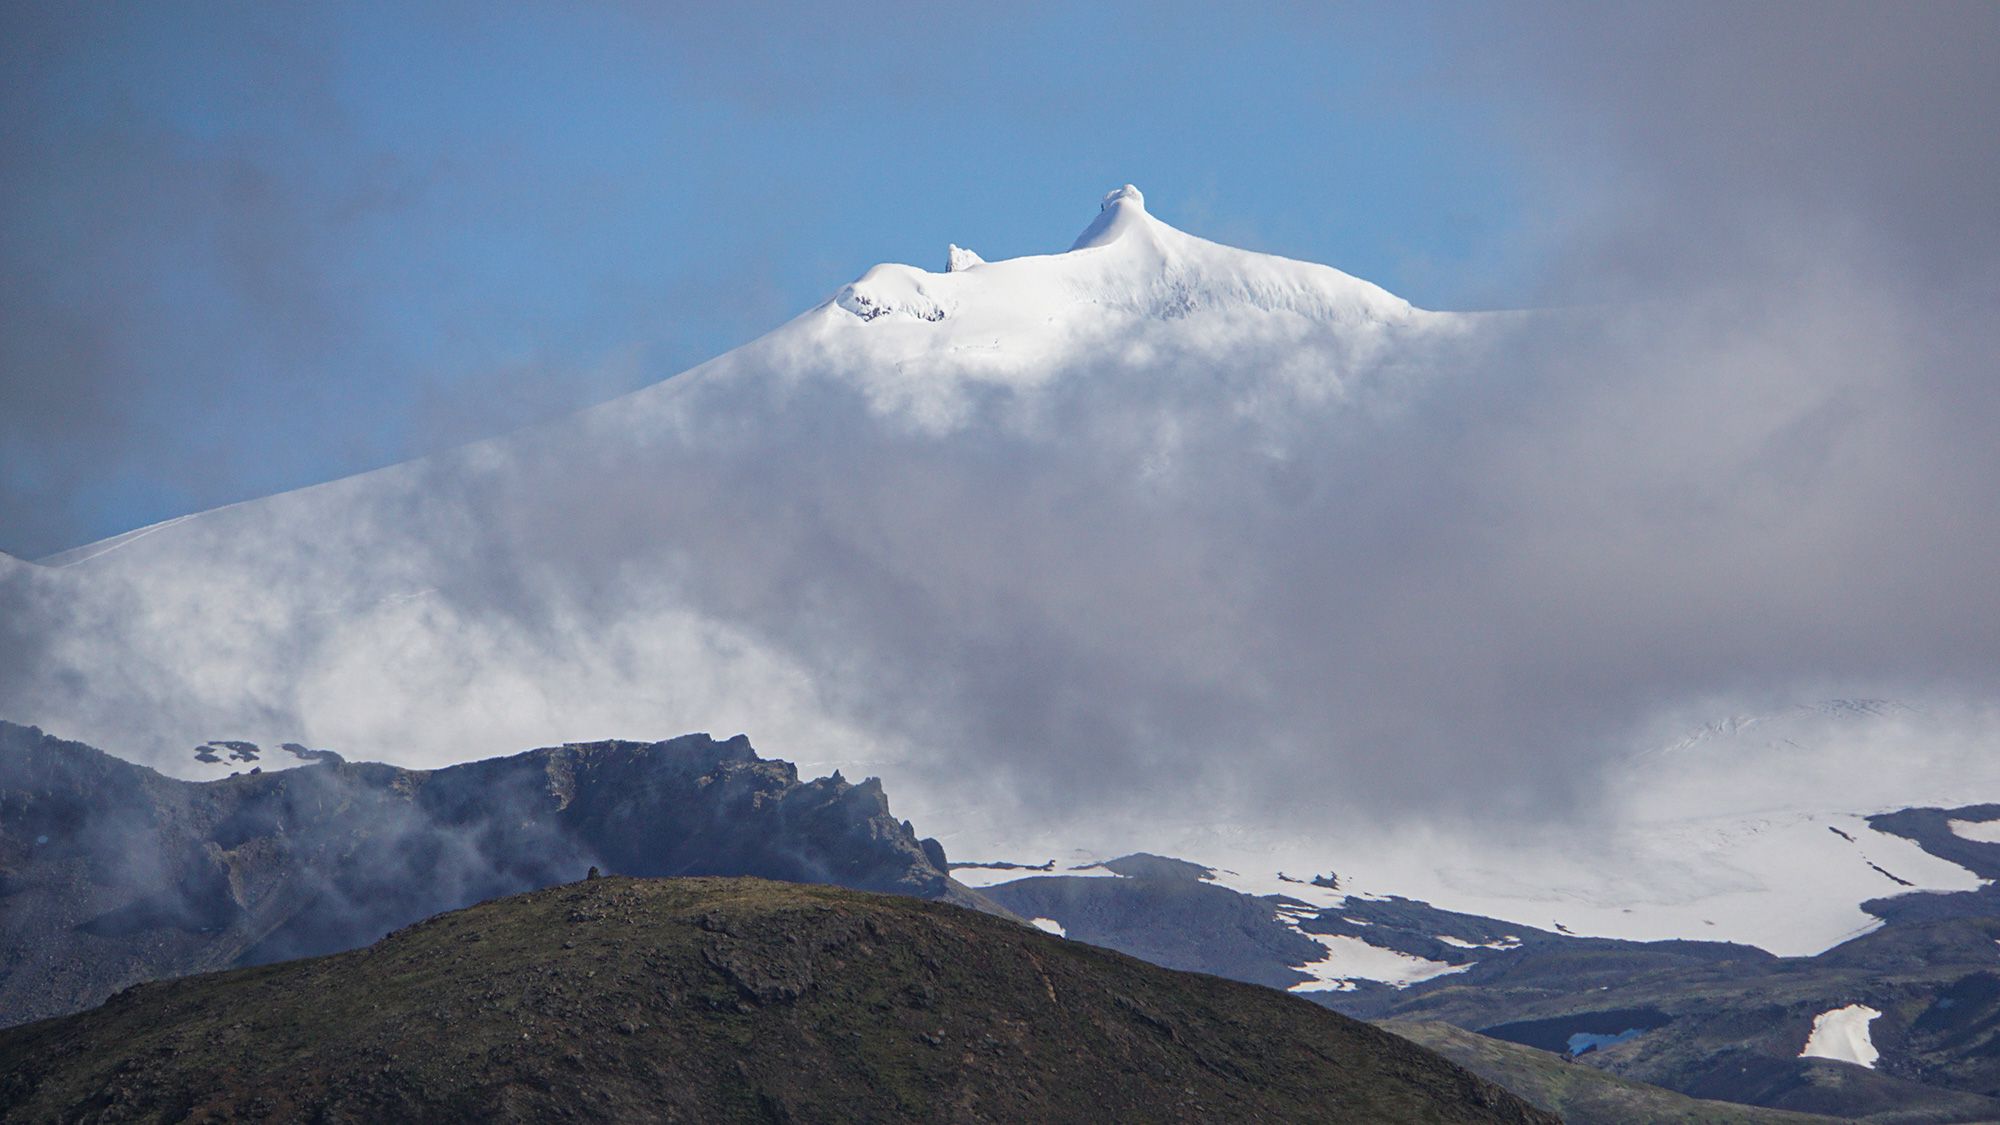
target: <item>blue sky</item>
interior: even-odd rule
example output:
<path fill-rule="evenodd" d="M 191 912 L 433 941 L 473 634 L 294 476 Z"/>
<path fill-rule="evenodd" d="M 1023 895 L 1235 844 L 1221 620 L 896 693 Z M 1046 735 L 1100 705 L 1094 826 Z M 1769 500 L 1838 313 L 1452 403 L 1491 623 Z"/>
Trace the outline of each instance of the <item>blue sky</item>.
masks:
<path fill-rule="evenodd" d="M 559 413 L 672 374 L 774 326 L 880 260 L 936 266 L 948 241 L 997 257 L 1063 249 L 1107 188 L 1132 180 L 1166 220 L 1215 239 L 1338 265 L 1434 308 L 1515 304 L 1540 251 L 1522 163 L 1490 104 L 1458 87 L 1435 13 L 1422 9 L 1070 5 L 993 19 L 969 7 L 654 9 L 360 5 L 110 5 L 7 11 L 0 267 L 8 421 L 0 427 L 0 548 L 30 557 L 180 513 L 335 477 Z"/>

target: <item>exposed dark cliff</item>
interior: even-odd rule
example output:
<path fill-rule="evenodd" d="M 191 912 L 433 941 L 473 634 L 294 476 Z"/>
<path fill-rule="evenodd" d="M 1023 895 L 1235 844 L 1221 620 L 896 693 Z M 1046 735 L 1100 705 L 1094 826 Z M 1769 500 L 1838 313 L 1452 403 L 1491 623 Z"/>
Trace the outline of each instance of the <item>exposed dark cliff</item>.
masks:
<path fill-rule="evenodd" d="M 831 778 L 801 782 L 790 763 L 760 759 L 743 736 L 720 742 L 700 733 L 660 743 L 608 742 L 557 746 L 428 772 L 324 757 L 306 766 L 199 783 L 180 781 L 30 727 L 0 723 L 0 1025 L 79 1010 L 136 981 L 354 948 L 419 919 L 482 900 L 576 879 L 592 866 L 633 875 L 743 875 L 821 883 L 988 905 L 945 876 L 941 849 L 892 817 L 880 786 Z"/>

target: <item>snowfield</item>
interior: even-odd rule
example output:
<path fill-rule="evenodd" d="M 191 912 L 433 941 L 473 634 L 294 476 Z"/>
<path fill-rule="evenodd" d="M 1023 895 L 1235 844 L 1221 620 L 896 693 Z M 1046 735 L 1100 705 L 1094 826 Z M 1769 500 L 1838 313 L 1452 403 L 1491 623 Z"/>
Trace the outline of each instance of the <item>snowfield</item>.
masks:
<path fill-rule="evenodd" d="M 1867 815 L 1915 805 L 1953 806 L 1979 794 L 2000 793 L 2000 770 L 1983 756 L 1986 742 L 1963 734 L 1964 720 L 1877 701 L 1841 700 L 1707 725 L 1658 749 L 1632 753 L 1607 779 L 1596 818 L 1584 826 L 1506 836 L 1445 831 L 1428 824 L 1344 839 L 1336 830 L 1307 840 L 1233 825 L 1158 827 L 1093 838 L 1088 853 L 1103 856 L 1144 849 L 1213 865 L 1213 882 L 1250 895 L 1283 895 L 1334 910 L 1353 896 L 1403 895 L 1449 909 L 1582 935 L 1645 940 L 1687 939 L 1743 942 L 1783 955 L 1813 955 L 1881 925 L 1860 904 L 1907 892 L 1976 890 L 1984 880 L 1905 839 L 1870 828 Z M 1340 872 L 1339 892 L 1278 876 L 1331 870 Z"/>

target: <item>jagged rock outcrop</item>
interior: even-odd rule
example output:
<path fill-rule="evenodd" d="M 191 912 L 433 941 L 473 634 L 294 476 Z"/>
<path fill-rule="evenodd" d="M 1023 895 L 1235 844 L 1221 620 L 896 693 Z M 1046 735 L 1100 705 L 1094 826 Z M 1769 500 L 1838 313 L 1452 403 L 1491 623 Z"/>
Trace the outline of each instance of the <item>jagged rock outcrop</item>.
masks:
<path fill-rule="evenodd" d="M 29 727 L 0 723 L 0 1026 L 80 1010 L 137 981 L 345 950 L 443 910 L 579 878 L 592 866 L 632 875 L 748 875 L 904 894 L 996 909 L 946 876 L 940 848 L 893 818 L 878 782 L 800 781 L 792 764 L 758 758 L 745 736 L 719 741 L 701 733 L 658 743 L 610 742 L 564 745 L 429 771 L 325 757 L 294 769 L 185 782 Z"/>

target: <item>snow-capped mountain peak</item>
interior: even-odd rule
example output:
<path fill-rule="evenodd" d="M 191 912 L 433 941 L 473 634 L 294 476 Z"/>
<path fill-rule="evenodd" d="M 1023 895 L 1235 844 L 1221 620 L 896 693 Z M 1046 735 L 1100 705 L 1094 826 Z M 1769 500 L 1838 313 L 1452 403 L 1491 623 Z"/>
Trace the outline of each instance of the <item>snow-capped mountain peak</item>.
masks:
<path fill-rule="evenodd" d="M 974 251 L 951 243 L 947 249 L 947 259 L 946 273 L 962 272 L 975 266 L 984 264 L 984 259 Z"/>
<path fill-rule="evenodd" d="M 1130 236 L 1141 239 L 1157 241 L 1161 232 L 1181 233 L 1155 219 L 1147 212 L 1143 193 L 1135 186 L 1129 183 L 1106 194 L 1101 204 L 1099 216 L 1080 234 L 1071 247 L 1072 251 L 1088 249 L 1109 245 Z"/>
<path fill-rule="evenodd" d="M 949 249 L 944 274 L 902 264 L 880 264 L 840 290 L 820 313 L 835 322 L 881 332 L 900 324 L 921 332 L 920 347 L 949 352 L 1001 348 L 1033 350 L 1037 339 L 1070 339 L 1138 321 L 1198 321 L 1206 331 L 1283 317 L 1310 325 L 1358 328 L 1432 322 L 1445 314 L 1427 314 L 1378 286 L 1330 267 L 1222 245 L 1183 232 L 1149 213 L 1141 190 L 1129 183 L 1105 195 L 1097 215 L 1066 252 L 988 262 L 955 246 Z"/>

